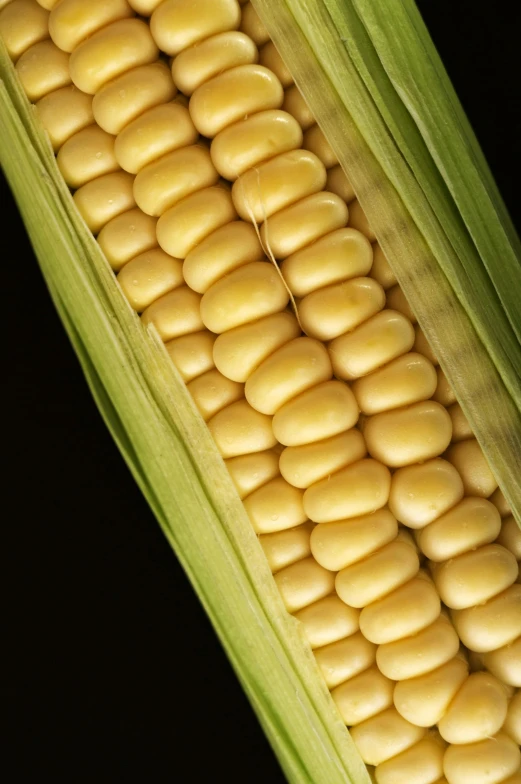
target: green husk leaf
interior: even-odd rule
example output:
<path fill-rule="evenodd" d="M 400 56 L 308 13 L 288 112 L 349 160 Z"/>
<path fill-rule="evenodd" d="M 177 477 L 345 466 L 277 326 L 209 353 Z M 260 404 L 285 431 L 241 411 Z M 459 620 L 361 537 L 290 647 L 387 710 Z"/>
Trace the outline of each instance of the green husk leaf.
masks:
<path fill-rule="evenodd" d="M 360 0 L 252 0 L 343 167 L 408 300 L 430 342 L 517 519 L 521 523 L 521 491 L 518 474 L 521 457 L 521 426 L 520 263 L 519 242 L 477 143 L 412 0 L 392 0 L 386 4 Z"/>
<path fill-rule="evenodd" d="M 297 621 L 286 613 L 261 547 L 207 429 L 156 333 L 146 330 L 124 298 L 108 264 L 76 210 L 34 112 L 23 95 L 12 66 L 0 40 L 0 105 L 2 165 L 15 195 L 53 300 L 80 360 L 94 398 L 127 463 L 186 572 L 219 637 L 290 782 L 316 784 L 368 784 L 370 778 L 338 714 Z"/>

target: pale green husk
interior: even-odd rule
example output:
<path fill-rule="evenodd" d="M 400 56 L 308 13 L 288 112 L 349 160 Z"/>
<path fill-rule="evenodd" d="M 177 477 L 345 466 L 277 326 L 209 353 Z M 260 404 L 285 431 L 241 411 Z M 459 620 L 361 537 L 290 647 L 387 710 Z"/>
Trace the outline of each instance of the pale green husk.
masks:
<path fill-rule="evenodd" d="M 252 0 L 348 176 L 383 249 L 458 398 L 517 519 L 521 524 L 521 377 L 521 257 L 520 244 L 485 161 L 413 0 Z"/>
<path fill-rule="evenodd" d="M 183 566 L 218 635 L 290 782 L 312 784 L 370 784 L 368 773 L 340 719 L 297 622 L 285 610 L 261 548 L 217 450 L 180 377 L 156 335 L 145 331 L 137 315 L 130 309 L 103 254 L 78 215 L 32 107 L 24 97 L 0 39 L 0 133 L 3 168 L 12 187 L 51 294 L 79 358 L 94 398 L 128 465 Z"/>
<path fill-rule="evenodd" d="M 407 0 L 383 3 L 304 0 L 258 0 L 254 2 L 350 176 L 362 204 L 479 437 L 514 509 L 521 510 L 515 467 L 521 456 L 521 432 L 519 414 L 519 347 L 512 324 L 519 324 L 512 294 L 516 271 L 512 260 L 515 238 L 482 158 L 416 12 Z M 94 397 L 116 442 L 186 571 L 215 628 L 290 782 L 316 784 L 367 784 L 371 779 L 341 722 L 295 620 L 285 612 L 263 554 L 211 438 L 157 336 L 145 330 L 124 299 L 101 252 L 77 214 L 37 120 L 20 89 L 4 50 L 1 46 L 0 116 L 3 166 L 15 194 L 54 301 L 81 362 Z M 444 128 L 452 143 L 434 133 L 433 118 L 448 105 L 452 113 Z M 467 175 L 457 180 L 444 146 L 459 160 Z M 398 27 L 380 17 L 391 7 L 401 20 Z M 483 298 L 490 297 L 492 318 L 484 318 Z M 496 255 L 509 270 L 501 284 Z M 425 104 L 421 83 L 429 79 L 429 106 Z M 488 220 L 486 233 L 478 221 Z"/>

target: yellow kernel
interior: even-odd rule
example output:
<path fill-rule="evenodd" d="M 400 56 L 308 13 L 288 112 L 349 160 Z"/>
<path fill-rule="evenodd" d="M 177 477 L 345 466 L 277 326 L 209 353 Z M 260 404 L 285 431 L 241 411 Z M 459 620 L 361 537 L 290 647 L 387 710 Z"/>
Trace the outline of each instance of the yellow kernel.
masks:
<path fill-rule="evenodd" d="M 309 518 L 316 522 L 325 523 L 372 513 L 384 506 L 388 501 L 390 485 L 390 472 L 385 466 L 374 460 L 367 459 L 359 461 L 318 482 L 307 489 L 304 496 L 304 505 Z"/>
<path fill-rule="evenodd" d="M 463 498 L 464 493 L 462 481 L 456 469 L 448 462 L 439 458 L 435 458 L 424 463 L 400 468 L 393 474 L 389 502 L 389 507 L 399 521 L 410 528 L 417 529 L 424 528 L 450 509 Z"/>
<path fill-rule="evenodd" d="M 281 84 L 272 72 L 260 65 L 250 64 L 235 67 L 216 76 L 198 88 L 191 97 L 189 108 L 194 125 L 203 136 L 212 138 L 229 125 L 257 112 L 280 108 L 284 95 Z"/>
<path fill-rule="evenodd" d="M 336 194 L 348 204 L 352 203 L 355 196 L 355 193 L 352 185 L 347 176 L 340 165 L 336 165 L 329 169 L 327 173 L 326 189 Z"/>
<path fill-rule="evenodd" d="M 352 428 L 358 420 L 358 408 L 353 394 L 349 388 L 341 382 L 333 380 L 319 384 L 295 397 L 278 409 L 273 420 L 274 435 L 280 443 L 289 446 L 301 446 L 337 435 Z"/>
<path fill-rule="evenodd" d="M 382 368 L 354 381 L 352 388 L 363 414 L 371 415 L 431 398 L 436 385 L 436 373 L 433 365 L 423 356 L 414 352 L 410 352 L 395 359 Z"/>
<path fill-rule="evenodd" d="M 334 593 L 297 612 L 295 616 L 303 625 L 303 631 L 310 645 L 314 649 L 320 648 L 343 639 L 356 633 L 359 628 L 358 620 L 359 616 L 359 611 L 344 604 Z"/>
<path fill-rule="evenodd" d="M 80 90 L 94 95 L 108 82 L 130 69 L 153 62 L 157 59 L 159 53 L 150 33 L 149 27 L 143 21 L 136 19 L 123 19 L 99 30 L 77 47 L 70 56 L 69 68 L 72 80 Z"/>
<path fill-rule="evenodd" d="M 447 452 L 446 458 L 456 467 L 462 478 L 466 495 L 486 497 L 490 496 L 498 486 L 484 455 L 476 439 L 472 438 L 462 442 L 452 445 Z"/>
<path fill-rule="evenodd" d="M 367 274 L 371 268 L 372 260 L 372 248 L 369 242 L 361 233 L 349 228 L 341 228 L 326 235 L 288 257 L 280 264 L 281 271 L 292 293 L 298 297 L 304 297 L 318 289 Z"/>
<path fill-rule="evenodd" d="M 426 357 L 436 366 L 438 365 L 438 360 L 419 325 L 417 323 L 414 328 L 415 333 L 414 346 L 414 351 L 424 355 Z"/>
<path fill-rule="evenodd" d="M 238 66 L 256 63 L 258 59 L 257 48 L 251 39 L 242 32 L 232 31 L 227 31 L 211 36 L 197 45 L 186 49 L 178 54 L 174 59 L 172 65 L 172 77 L 177 87 L 187 96 L 191 96 L 194 91 L 207 81 L 222 72 Z"/>
<path fill-rule="evenodd" d="M 441 564 L 433 564 L 431 570 L 433 578 L 441 598 L 445 605 L 453 609 L 462 609 L 483 603 L 507 588 L 516 580 L 518 573 L 518 565 L 516 559 L 510 552 L 500 545 L 494 544 L 488 544 L 460 555 Z"/>
<path fill-rule="evenodd" d="M 506 645 L 486 653 L 483 658 L 484 666 L 497 677 L 505 683 L 518 688 L 521 688 L 521 637 L 519 637 L 512 642 Z"/>
<path fill-rule="evenodd" d="M 320 566 L 312 557 L 308 557 L 282 569 L 275 574 L 274 579 L 285 606 L 288 612 L 295 612 L 315 602 L 331 593 L 334 586 L 334 574 Z"/>
<path fill-rule="evenodd" d="M 48 29 L 49 12 L 43 8 L 34 0 L 15 0 L 6 5 L 0 12 L 0 36 L 3 40 L 10 58 L 15 61 L 27 50 L 35 44 L 47 38 L 49 34 Z"/>
<path fill-rule="evenodd" d="M 177 149 L 192 146 L 197 140 L 198 134 L 185 107 L 174 101 L 150 109 L 127 125 L 119 134 L 115 143 L 115 152 L 118 162 L 123 169 L 134 174 L 138 173 L 142 168 Z M 212 173 L 211 182 L 216 181 L 216 176 Z M 173 167 L 176 171 L 179 157 Z"/>
<path fill-rule="evenodd" d="M 213 417 L 207 424 L 211 434 L 223 458 L 230 458 L 261 451 L 273 448 L 276 444 L 271 427 L 271 418 L 256 411 L 245 400 L 241 400 L 228 406 Z M 294 525 L 304 521 L 299 519 Z"/>
<path fill-rule="evenodd" d="M 443 717 L 438 722 L 438 727 L 441 735 L 448 743 L 457 744 L 472 743 L 483 740 L 498 732 L 501 728 L 506 718 L 508 701 L 505 686 L 498 679 L 486 672 L 476 672 L 469 676 L 458 691 Z"/>
<path fill-rule="evenodd" d="M 262 485 L 279 475 L 278 462 L 278 453 L 272 449 L 266 451 L 243 455 L 226 460 L 226 467 L 239 494 L 242 499 Z M 266 541 L 265 551 L 269 560 L 268 552 L 269 547 Z M 270 566 L 274 572 L 273 565 L 270 561 Z"/>
<path fill-rule="evenodd" d="M 395 541 L 386 545 L 373 554 L 339 571 L 335 581 L 335 588 L 340 598 L 349 606 L 359 608 L 364 607 L 375 601 L 384 597 L 393 590 L 407 582 L 417 574 L 419 567 L 419 558 L 413 546 L 401 541 Z"/>
<path fill-rule="evenodd" d="M 288 69 L 274 45 L 272 41 L 267 41 L 262 47 L 259 52 L 259 63 L 274 72 L 284 88 L 288 87 L 293 83 L 293 79 Z M 311 148 L 306 145 L 309 150 Z"/>
<path fill-rule="evenodd" d="M 223 374 L 234 380 L 244 382 L 263 361 L 279 348 L 300 335 L 299 325 L 294 315 L 286 311 L 281 311 L 230 330 L 219 336 L 216 341 L 214 351 L 215 364 Z"/>
<path fill-rule="evenodd" d="M 187 388 L 195 403 L 202 417 L 206 421 L 227 406 L 239 400 L 243 397 L 243 385 L 228 379 L 215 369 L 211 369 L 188 383 Z"/>
<path fill-rule="evenodd" d="M 137 13 L 142 16 L 149 17 L 158 5 L 164 1 L 162 0 L 128 0 L 129 4 L 132 8 Z"/>
<path fill-rule="evenodd" d="M 338 162 L 336 156 L 320 127 L 316 123 L 305 132 L 303 144 L 304 148 L 314 153 L 322 162 L 327 170 L 339 163 Z"/>
<path fill-rule="evenodd" d="M 183 271 L 187 284 L 196 291 L 204 293 L 215 283 L 233 270 L 250 262 L 264 260 L 263 250 L 254 227 L 242 221 L 232 221 L 216 230 L 201 242 L 188 254 L 184 262 Z"/>
<path fill-rule="evenodd" d="M 507 501 L 500 488 L 498 487 L 494 493 L 488 499 L 495 505 L 499 512 L 502 518 L 510 516 L 512 514 L 511 509 Z"/>
<path fill-rule="evenodd" d="M 40 119 L 49 136 L 52 146 L 56 153 L 62 145 L 76 133 L 95 122 L 92 110 L 92 96 L 82 92 L 73 85 L 68 85 L 52 92 L 39 100 L 36 105 Z"/>
<path fill-rule="evenodd" d="M 502 519 L 501 530 L 497 538 L 497 542 L 510 551 L 519 562 L 521 559 L 521 531 L 512 514 Z"/>
<path fill-rule="evenodd" d="M 117 278 L 124 293 L 132 308 L 139 312 L 143 311 L 157 299 L 183 284 L 181 261 L 170 257 L 158 248 L 154 248 L 137 256 L 127 263 L 119 272 Z M 184 380 L 188 379 L 183 375 Z"/>
<path fill-rule="evenodd" d="M 430 559 L 437 562 L 448 560 L 477 547 L 495 540 L 500 530 L 501 522 L 497 509 L 488 501 L 480 498 L 467 497 L 433 522 L 419 533 L 418 544 L 423 553 Z"/>
<path fill-rule="evenodd" d="M 297 121 L 304 132 L 315 124 L 315 119 L 310 109 L 298 88 L 293 84 L 286 89 L 284 95 L 284 101 L 282 105 L 283 110 L 291 114 Z"/>
<path fill-rule="evenodd" d="M 407 300 L 403 291 L 399 285 L 395 284 L 392 288 L 388 289 L 386 293 L 387 301 L 387 306 L 402 313 L 410 320 L 412 324 L 415 324 L 417 320 L 414 313 Z"/>
<path fill-rule="evenodd" d="M 144 214 L 141 210 L 134 208 L 114 218 L 103 227 L 98 236 L 97 241 L 114 271 L 118 271 L 133 258 L 157 246 L 156 233 L 156 219 Z"/>
<path fill-rule="evenodd" d="M 96 235 L 109 220 L 126 211 L 136 206 L 133 193 L 133 177 L 125 172 L 114 172 L 99 177 L 81 186 L 75 193 L 73 197 L 75 204 L 91 232 Z"/>
<path fill-rule="evenodd" d="M 442 453 L 450 443 L 452 429 L 450 418 L 445 408 L 434 401 L 424 401 L 402 408 L 376 414 L 365 420 L 362 430 L 370 455 L 391 467 L 399 467 L 430 459 Z"/>
<path fill-rule="evenodd" d="M 372 666 L 334 689 L 332 695 L 344 723 L 348 726 L 353 726 L 392 706 L 394 683 L 381 674 L 376 666 Z"/>
<path fill-rule="evenodd" d="M 362 459 L 366 454 L 365 443 L 361 434 L 355 427 L 330 438 L 304 445 L 286 448 L 280 455 L 280 471 L 285 479 L 296 487 L 305 488 L 345 467 L 349 464 Z"/>
<path fill-rule="evenodd" d="M 114 154 L 114 137 L 104 131 L 95 124 L 79 131 L 66 141 L 61 148 L 57 156 L 57 164 L 66 183 L 72 188 L 78 188 L 99 176 L 119 170 L 119 166 Z"/>
<path fill-rule="evenodd" d="M 133 16 L 133 11 L 126 0 L 113 0 L 109 3 L 104 0 L 91 0 L 87 3 L 83 0 L 62 0 L 54 5 L 49 18 L 49 34 L 53 41 L 61 50 L 70 53 L 75 49 L 85 40 L 101 29 L 114 22 Z"/>
<path fill-rule="evenodd" d="M 186 383 L 208 371 L 214 367 L 212 352 L 215 336 L 206 330 L 182 336 L 167 342 L 165 347 L 181 376 Z M 177 281 L 171 288 L 181 284 Z M 133 261 L 123 269 L 132 266 Z M 172 259 L 173 262 L 179 262 L 179 260 Z M 164 254 L 166 259 L 171 258 Z M 151 297 L 152 302 L 156 297 Z"/>
<path fill-rule="evenodd" d="M 353 727 L 350 731 L 351 736 L 364 762 L 369 765 L 380 765 L 387 760 L 392 758 L 411 747 L 423 737 L 425 730 L 405 720 L 399 715 L 393 706 L 385 710 Z"/>
<path fill-rule="evenodd" d="M 458 403 L 455 403 L 447 409 L 452 422 L 452 442 L 458 442 L 472 437 L 473 433 L 472 429 L 461 407 Z"/>
<path fill-rule="evenodd" d="M 381 509 L 371 514 L 321 525 L 314 529 L 311 539 L 311 551 L 316 560 L 328 569 L 338 571 L 370 555 L 394 540 L 398 532 L 398 527 L 395 518 L 385 509 Z"/>
<path fill-rule="evenodd" d="M 200 144 L 175 150 L 156 161 L 150 163 L 140 170 L 135 179 L 134 191 L 137 204 L 145 212 L 150 215 L 160 216 L 168 209 L 186 197 L 204 188 L 214 185 L 218 182 L 218 176 L 211 162 L 208 149 Z"/>
<path fill-rule="evenodd" d="M 162 61 L 136 68 L 119 76 L 104 87 L 96 94 L 93 100 L 93 111 L 97 124 L 111 134 L 118 134 L 132 121 L 148 109 L 164 104 L 174 98 L 176 91 L 171 79 L 168 67 Z"/>
<path fill-rule="evenodd" d="M 298 394 L 314 386 L 331 378 L 331 364 L 325 347 L 317 341 L 301 336 L 278 349 L 260 364 L 247 380 L 245 390 L 246 399 L 258 410 L 266 414 L 274 414 L 282 406 Z"/>
<path fill-rule="evenodd" d="M 426 664 L 426 672 L 409 678 L 405 675 L 406 671 L 405 667 L 400 668 L 399 675 L 403 675 L 395 686 L 394 695 L 394 703 L 400 715 L 419 726 L 427 727 L 435 725 L 442 719 L 459 690 L 468 678 L 468 664 L 464 658 L 454 655 L 438 667 L 431 669 Z M 455 652 L 459 651 L 457 637 L 450 623 L 445 622 L 443 627 L 437 621 L 437 629 L 450 629 L 456 639 Z M 393 669 L 390 661 L 390 666 L 386 667 L 383 671 L 389 673 Z M 380 648 L 377 655 L 378 666 L 380 667 Z M 420 651 L 419 646 L 415 655 L 419 655 Z"/>
<path fill-rule="evenodd" d="M 515 743 L 521 746 L 521 691 L 518 691 L 512 698 L 509 703 L 507 717 L 503 727 L 503 731 L 510 736 Z"/>
<path fill-rule="evenodd" d="M 224 278 L 213 284 L 203 296 L 201 304 L 201 314 L 206 327 L 217 334 L 283 310 L 288 302 L 289 296 L 277 270 L 272 264 L 264 262 L 251 262 L 236 269 Z"/>
<path fill-rule="evenodd" d="M 381 286 L 370 278 L 364 278 L 360 277 L 320 289 L 305 296 L 299 303 L 298 311 L 303 330 L 309 335 L 325 342 L 353 329 L 381 310 L 385 304 L 385 294 Z"/>
<path fill-rule="evenodd" d="M 514 584 L 484 604 L 475 606 L 460 610 L 452 610 L 451 615 L 455 627 L 463 644 L 468 648 L 479 653 L 486 653 L 509 644 L 521 635 L 521 584 Z"/>
<path fill-rule="evenodd" d="M 268 109 L 239 120 L 217 134 L 213 140 L 210 149 L 213 162 L 218 172 L 227 179 L 233 181 L 239 176 L 263 162 L 277 155 L 299 148 L 303 139 L 302 131 L 296 120 L 286 112 L 274 109 Z"/>
<path fill-rule="evenodd" d="M 242 11 L 240 29 L 254 41 L 257 46 L 261 46 L 269 40 L 269 35 L 264 25 L 260 19 L 256 11 L 250 2 L 249 2 L 244 5 Z"/>
<path fill-rule="evenodd" d="M 415 634 L 434 622 L 440 613 L 440 599 L 432 583 L 419 575 L 382 598 L 363 608 L 360 615 L 360 628 L 363 634 L 370 640 L 378 644 L 390 643 Z"/>
<path fill-rule="evenodd" d="M 150 25 L 153 37 L 160 49 L 168 55 L 176 55 L 194 44 L 219 33 L 235 29 L 239 26 L 241 15 L 240 7 L 235 0 L 198 0 L 187 4 L 185 0 L 165 0 L 154 9 L 150 19 Z"/>
<path fill-rule="evenodd" d="M 446 407 L 448 407 L 456 402 L 456 396 L 445 375 L 440 366 L 437 366 L 437 384 L 433 399 Z"/>
<path fill-rule="evenodd" d="M 401 542 L 407 543 L 409 546 L 413 547 L 416 552 L 420 557 L 424 554 L 421 554 L 419 548 L 413 535 L 407 528 L 400 526 L 398 531 L 397 540 Z"/>
<path fill-rule="evenodd" d="M 406 750 L 376 767 L 375 776 L 377 784 L 422 784 L 443 784 L 442 776 L 443 772 L 444 745 L 438 736 L 430 735 L 423 738 Z"/>
<path fill-rule="evenodd" d="M 32 102 L 36 102 L 52 91 L 62 88 L 70 84 L 69 63 L 69 56 L 61 51 L 48 39 L 35 44 L 21 55 L 16 64 L 16 70 L 27 98 Z"/>
<path fill-rule="evenodd" d="M 261 230 L 261 237 L 263 244 L 277 259 L 281 259 L 294 253 L 328 233 L 344 227 L 347 223 L 348 211 L 346 204 L 337 195 L 322 191 L 305 198 L 295 204 L 285 208 L 263 223 Z"/>
<path fill-rule="evenodd" d="M 156 300 L 143 312 L 142 319 L 145 325 L 152 324 L 158 332 L 161 339 L 165 342 L 189 333 L 200 331 L 204 326 L 201 320 L 199 311 L 200 295 L 192 291 L 186 286 L 180 286 Z"/>
<path fill-rule="evenodd" d="M 325 168 L 317 156 L 304 150 L 291 150 L 275 157 L 242 174 L 233 185 L 232 194 L 234 204 L 240 217 L 254 223 L 261 223 L 280 210 L 310 195 L 321 191 L 325 185 L 326 175 Z"/>
<path fill-rule="evenodd" d="M 259 536 L 259 541 L 266 557 L 271 571 L 275 573 L 288 566 L 310 556 L 309 537 L 314 526 L 309 521 L 293 528 Z M 244 456 L 251 460 L 255 456 Z"/>
<path fill-rule="evenodd" d="M 521 762 L 521 755 L 518 747 L 508 736 L 499 732 L 496 736 L 474 743 L 458 745 L 452 745 L 447 748 L 444 758 L 444 771 L 449 784 L 502 784 L 506 784 L 506 778 L 515 773 Z"/>
<path fill-rule="evenodd" d="M 324 646 L 314 652 L 315 658 L 325 680 L 327 687 L 331 689 L 362 672 L 374 664 L 376 646 L 370 642 L 358 631 L 348 637 Z"/>
<path fill-rule="evenodd" d="M 396 284 L 397 281 L 394 273 L 380 245 L 376 241 L 373 246 L 374 260 L 370 275 L 381 284 L 386 291 Z"/>
<path fill-rule="evenodd" d="M 229 190 L 221 184 L 193 193 L 167 210 L 159 219 L 157 226 L 157 239 L 160 246 L 169 254 L 184 259 L 199 243 L 205 239 L 214 231 L 236 219 L 237 217 Z"/>
<path fill-rule="evenodd" d="M 398 312 L 385 309 L 371 318 L 351 332 L 334 339 L 330 344 L 329 348 L 335 374 L 340 378 L 347 380 L 352 380 L 368 374 L 410 350 L 414 340 L 414 331 L 410 321 Z"/>
<path fill-rule="evenodd" d="M 256 533 L 261 534 L 271 533 L 295 527 L 306 521 L 306 516 L 303 509 L 302 500 L 302 492 L 288 484 L 283 478 L 277 477 L 262 486 L 244 499 L 244 505 Z M 331 587 L 327 593 L 331 592 L 333 585 L 333 581 Z"/>
<path fill-rule="evenodd" d="M 376 236 L 370 226 L 366 216 L 357 198 L 350 203 L 350 210 L 349 225 L 354 228 L 360 231 L 372 242 L 376 241 Z"/>

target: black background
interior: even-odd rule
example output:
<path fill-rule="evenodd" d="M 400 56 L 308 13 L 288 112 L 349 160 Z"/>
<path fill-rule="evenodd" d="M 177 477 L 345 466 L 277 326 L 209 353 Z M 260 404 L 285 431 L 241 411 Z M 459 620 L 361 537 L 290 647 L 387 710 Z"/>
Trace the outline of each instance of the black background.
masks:
<path fill-rule="evenodd" d="M 7 734 L 2 733 L 14 766 L 8 781 L 99 782 L 195 782 L 224 777 L 229 782 L 285 780 L 252 712 L 189 585 L 103 425 L 48 296 L 11 197 L 1 181 L 2 251 L 1 271 L 3 315 L 2 363 L 4 367 L 2 418 L 4 469 L 3 512 L 4 644 L 8 657 L 2 671 Z M 503 2 L 489 3 L 425 0 L 419 6 L 483 148 L 514 221 L 519 225 L 519 173 L 514 171 L 519 142 L 519 22 Z"/>

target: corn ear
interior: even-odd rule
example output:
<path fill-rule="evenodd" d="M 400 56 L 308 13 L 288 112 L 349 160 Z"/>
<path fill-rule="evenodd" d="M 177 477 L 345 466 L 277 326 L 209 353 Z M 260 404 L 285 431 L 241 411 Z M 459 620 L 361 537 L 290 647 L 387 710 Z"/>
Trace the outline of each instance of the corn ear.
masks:
<path fill-rule="evenodd" d="M 17 197 L 52 296 L 83 367 L 93 395 L 120 450 L 190 578 L 273 745 L 290 782 L 369 782 L 369 777 L 334 710 L 327 692 L 317 681 L 315 664 L 302 643 L 297 626 L 284 610 L 255 537 L 218 454 L 181 381 L 153 332 L 147 334 L 122 297 L 99 249 L 75 212 L 49 147 L 2 51 L 0 100 L 5 170 Z M 363 17 L 364 3 L 323 3 L 283 3 L 259 0 L 255 3 L 351 177 L 362 204 L 457 392 L 513 508 L 519 511 L 520 501 L 514 473 L 520 454 L 518 348 L 511 322 L 516 324 L 508 287 L 499 287 L 484 237 L 480 237 L 465 190 L 456 192 L 433 140 L 422 135 L 425 117 L 415 123 L 415 108 L 394 100 L 402 93 L 378 62 L 387 41 L 378 26 L 378 9 L 369 9 Z M 515 241 L 485 166 L 478 174 L 486 191 L 479 205 L 501 230 L 491 247 L 514 248 Z M 474 304 L 494 288 L 494 325 Z M 481 291 L 472 290 L 467 279 L 474 271 Z M 333 85 L 323 73 L 327 70 L 342 77 Z M 345 104 L 343 112 L 331 100 L 340 96 Z M 447 326 L 440 325 L 440 310 L 447 314 Z M 457 353 L 449 345 L 457 334 Z M 425 33 L 419 32 L 425 46 L 430 45 Z M 297 41 L 304 47 L 294 56 Z M 516 270 L 509 261 L 510 277 Z"/>
<path fill-rule="evenodd" d="M 253 0 L 273 41 L 283 53 L 293 76 L 348 175 L 362 207 L 457 396 L 518 521 L 521 520 L 521 493 L 517 470 L 521 462 L 521 443 L 520 244 L 479 147 L 413 0 L 374 3 L 369 0 L 282 0 Z"/>

